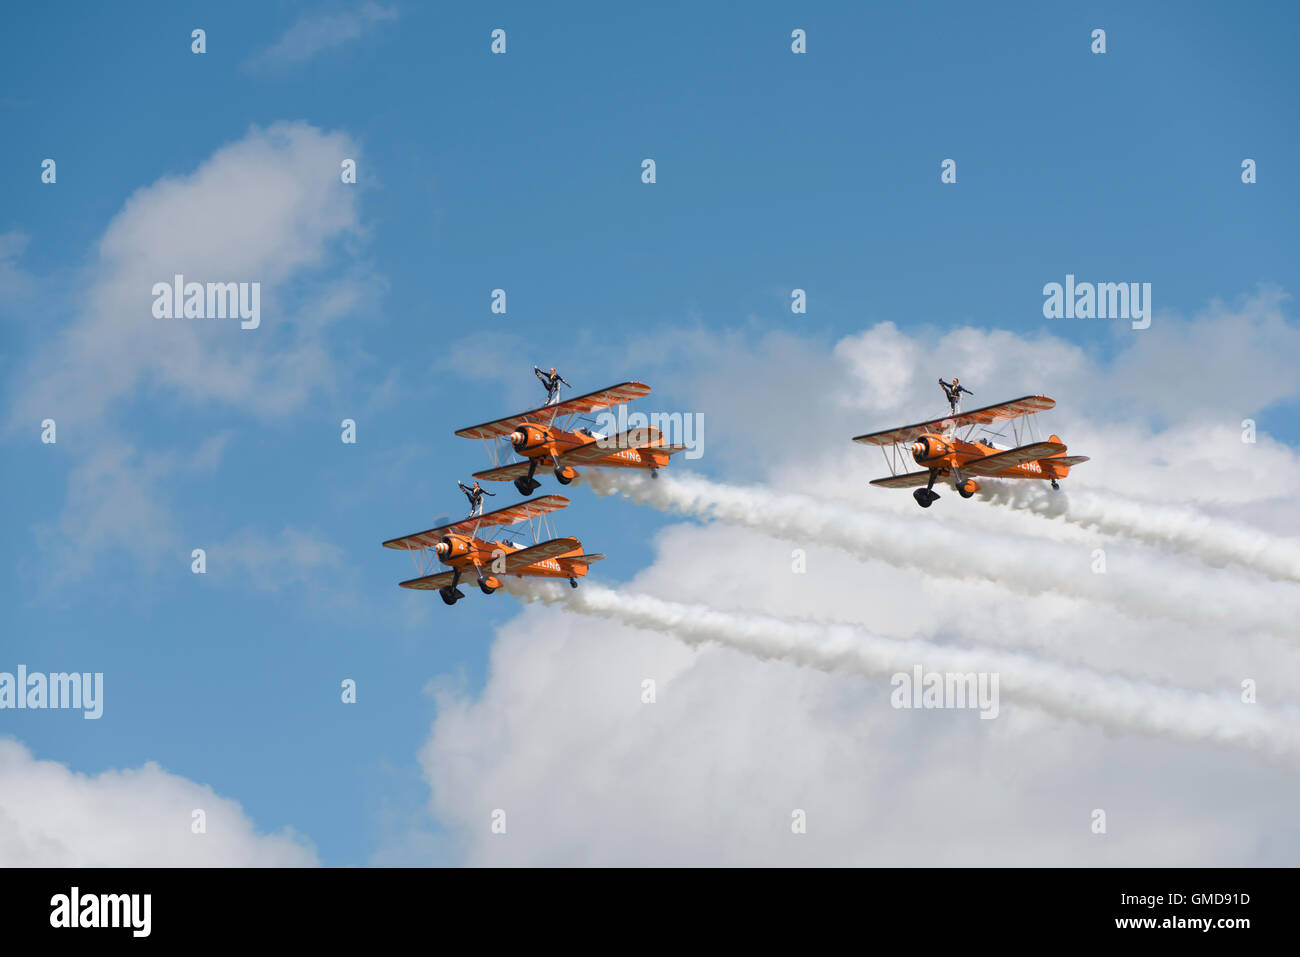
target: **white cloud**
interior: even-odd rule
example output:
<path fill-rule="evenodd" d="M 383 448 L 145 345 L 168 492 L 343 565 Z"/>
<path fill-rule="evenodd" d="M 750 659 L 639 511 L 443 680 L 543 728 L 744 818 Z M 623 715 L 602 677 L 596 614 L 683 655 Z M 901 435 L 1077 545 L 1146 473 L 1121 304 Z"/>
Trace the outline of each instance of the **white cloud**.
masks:
<path fill-rule="evenodd" d="M 1295 864 L 1300 835 L 1291 810 L 1300 787 L 1294 765 L 1224 747 L 1123 734 L 1014 705 L 990 722 L 969 711 L 897 711 L 889 706 L 889 683 L 762 662 L 723 647 L 695 650 L 662 635 L 552 609 L 527 608 L 503 627 L 494 643 L 487 685 L 478 699 L 452 688 L 438 692 L 439 714 L 421 755 L 436 814 L 465 861 L 475 864 L 1093 864 L 1098 865 Z M 1251 598 L 1287 607 L 1298 587 L 1235 568 L 1216 571 L 1174 546 L 1163 549 L 950 494 L 925 513 L 907 495 L 866 486 L 884 470 L 880 454 L 849 442 L 850 436 L 944 412 L 935 378 L 956 372 L 986 401 L 1044 391 L 1061 401 L 1049 425 L 1092 459 L 1063 484 L 1093 493 L 1189 504 L 1231 521 L 1236 542 L 1260 527 L 1273 541 L 1300 533 L 1300 514 L 1286 507 L 1287 485 L 1272 473 L 1297 474 L 1296 451 L 1266 436 L 1244 448 L 1231 422 L 1210 428 L 1201 402 L 1169 402 L 1150 414 L 1151 378 L 1168 375 L 1159 341 L 1215 348 L 1218 325 L 1162 318 L 1109 363 L 1052 337 L 966 329 L 926 338 L 883 323 L 826 348 L 783 334 L 752 338 L 689 333 L 676 341 L 657 384 L 697 400 L 709 419 L 707 459 L 732 476 L 833 502 L 882 537 L 880 554 L 849 553 L 812 534 L 802 543 L 719 523 L 672 525 L 657 537 L 654 561 L 625 590 L 736 613 L 854 623 L 875 634 L 976 648 L 1017 649 L 1066 666 L 1238 700 L 1243 679 L 1258 683 L 1260 709 L 1300 699 L 1300 648 L 1255 630 L 1226 624 L 1221 610 Z M 1266 330 L 1226 360 L 1224 380 L 1247 379 L 1277 336 L 1286 339 L 1296 328 L 1263 296 L 1242 305 L 1240 323 Z M 1088 560 L 1098 545 L 1107 549 L 1111 587 L 1131 599 L 1135 580 L 1179 595 L 1191 607 L 1138 615 L 1138 601 L 1102 600 Z M 1059 586 L 1027 595 L 980 571 L 982 564 L 1014 571 Z M 892 563 L 911 534 L 936 552 L 944 568 Z M 1257 412 L 1300 391 L 1295 379 L 1238 397 Z M 791 834 L 792 810 L 808 811 L 808 834 Z M 1108 834 L 1091 833 L 1091 812 L 1108 814 Z M 641 703 L 643 680 L 657 682 L 657 703 Z M 807 574 L 790 571 L 796 546 L 806 552 Z M 507 834 L 492 833 L 491 814 L 507 813 Z M 966 577 L 939 576 L 955 563 L 970 569 Z"/>
<path fill-rule="evenodd" d="M 260 419 L 283 417 L 301 408 L 311 395 L 338 387 L 349 371 L 333 358 L 328 337 L 333 324 L 359 313 L 383 290 L 383 282 L 346 252 L 364 237 L 356 206 L 356 189 L 339 183 L 340 160 L 358 155 L 356 145 L 345 134 L 324 132 L 304 123 L 277 123 L 220 148 L 192 172 L 163 178 L 133 194 L 107 226 L 84 278 L 85 292 L 69 322 L 43 342 L 14 376 L 8 425 L 15 432 L 52 417 L 58 423 L 60 446 L 75 455 L 63 514 L 38 530 L 44 549 L 55 556 L 57 568 L 44 577 L 63 583 L 87 575 L 107 550 L 125 549 L 138 559 L 153 560 L 178 545 L 166 487 L 182 464 L 175 454 L 137 453 L 132 443 L 104 423 L 144 393 L 185 408 L 220 406 Z M 260 328 L 245 331 L 233 320 L 159 319 L 152 316 L 153 286 L 178 274 L 190 281 L 259 282 L 262 291 Z"/>
<path fill-rule="evenodd" d="M 25 300 L 32 295 L 35 285 L 33 278 L 17 264 L 29 243 L 30 238 L 27 234 L 17 230 L 7 232 L 0 233 L 0 307 L 5 309 L 4 315 L 8 315 L 8 307 Z"/>
<path fill-rule="evenodd" d="M 314 12 L 303 15 L 272 45 L 254 55 L 246 64 L 246 68 L 257 70 L 288 67 L 303 63 L 326 51 L 337 48 L 355 40 L 380 23 L 396 20 L 398 16 L 397 8 L 366 2 L 355 9 L 335 12 Z"/>
<path fill-rule="evenodd" d="M 180 548 L 175 518 L 163 492 L 167 482 L 217 468 L 230 434 L 221 432 L 204 441 L 190 454 L 140 452 L 127 442 L 100 437 L 100 444 L 91 444 L 85 458 L 74 465 L 69 476 L 65 504 L 56 522 L 37 525 L 36 536 L 46 574 L 41 586 L 56 590 L 93 573 L 108 554 L 121 553 L 148 567 L 169 551 L 181 562 L 189 552 Z"/>
<path fill-rule="evenodd" d="M 190 404 L 219 402 L 258 416 L 280 416 L 299 407 L 312 391 L 330 385 L 338 374 L 323 341 L 323 329 L 352 310 L 375 285 L 371 276 L 346 272 L 325 282 L 305 313 L 290 312 L 286 286 L 330 264 L 346 240 L 361 236 L 354 190 L 339 183 L 341 159 L 357 156 L 357 146 L 342 133 L 326 133 L 304 123 L 277 123 L 218 150 L 192 173 L 164 178 L 134 193 L 105 229 L 95 262 L 86 269 L 84 298 L 71 322 L 48 340 L 17 379 L 10 419 L 11 429 L 51 416 L 60 422 L 95 422 L 142 387 L 157 388 Z M 152 313 L 154 283 L 169 282 L 176 273 L 193 282 L 261 282 L 261 327 L 244 331 L 235 320 L 156 319 Z"/>
<path fill-rule="evenodd" d="M 262 591 L 276 591 L 288 585 L 317 583 L 323 571 L 340 567 L 343 557 L 343 550 L 311 533 L 285 526 L 277 536 L 268 536 L 253 529 L 245 529 L 227 541 L 217 543 L 207 551 L 210 572 L 220 579 L 241 574 Z"/>
<path fill-rule="evenodd" d="M 210 787 L 170 773 L 151 761 L 135 769 L 108 770 L 96 775 L 83 775 L 53 761 L 38 760 L 18 741 L 0 738 L 0 867 L 179 867 L 183 866 L 278 867 L 313 866 L 318 862 L 312 845 L 289 829 L 273 834 L 259 833 L 238 803 L 220 795 Z M 198 808 L 206 813 L 206 833 L 192 833 L 193 813 Z"/>

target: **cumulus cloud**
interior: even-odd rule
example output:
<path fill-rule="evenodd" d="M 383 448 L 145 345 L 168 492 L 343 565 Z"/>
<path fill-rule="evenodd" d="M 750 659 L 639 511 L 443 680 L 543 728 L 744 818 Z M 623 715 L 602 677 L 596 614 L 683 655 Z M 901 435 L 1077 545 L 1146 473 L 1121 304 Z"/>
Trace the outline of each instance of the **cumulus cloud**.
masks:
<path fill-rule="evenodd" d="M 36 759 L 19 741 L 0 738 L 0 867 L 186 867 L 315 866 L 316 850 L 301 836 L 288 829 L 272 834 L 260 833 L 236 801 L 218 794 L 210 787 L 167 772 L 152 761 L 134 769 L 108 770 L 96 775 L 79 774 L 54 761 Z M 197 809 L 206 813 L 206 833 L 192 833 L 193 812 Z"/>
<path fill-rule="evenodd" d="M 354 190 L 339 185 L 341 159 L 358 155 L 356 145 L 345 134 L 324 132 L 304 123 L 278 123 L 219 149 L 193 172 L 166 177 L 134 193 L 107 227 L 84 278 L 85 294 L 74 316 L 30 361 L 15 384 L 10 420 L 11 429 L 48 417 L 64 422 L 93 423 L 145 386 L 190 403 L 219 402 L 253 415 L 271 417 L 293 411 L 314 391 L 334 382 L 336 373 L 323 337 L 324 328 L 348 313 L 373 281 L 369 276 L 347 274 L 318 284 L 330 294 L 312 301 L 303 315 L 294 309 L 286 286 L 333 263 L 347 242 L 361 237 Z M 244 331 L 236 320 L 155 319 L 153 286 L 179 274 L 194 282 L 260 282 L 262 326 Z"/>
<path fill-rule="evenodd" d="M 1126 680 L 1081 669 L 1071 669 L 1023 655 L 920 641 L 883 638 L 844 624 L 734 613 L 591 585 L 579 594 L 554 583 L 519 583 L 507 580 L 508 590 L 526 600 L 557 604 L 576 613 L 622 622 L 636 628 L 665 632 L 689 644 L 717 643 L 764 660 L 778 660 L 826 671 L 851 673 L 875 679 L 910 673 L 917 664 L 929 672 L 997 676 L 999 682 L 988 699 L 979 701 L 984 717 L 997 719 L 1002 693 L 1056 716 L 1080 720 L 1118 731 L 1170 736 L 1186 740 L 1223 742 L 1300 759 L 1300 710 L 1290 706 L 1279 710 L 1243 707 L 1241 700 Z M 972 682 L 970 704 L 977 704 Z"/>
<path fill-rule="evenodd" d="M 348 373 L 334 357 L 330 339 L 335 324 L 365 311 L 384 286 L 355 253 L 364 241 L 354 190 L 338 181 L 341 159 L 358 155 L 357 145 L 343 133 L 322 131 L 305 123 L 277 123 L 220 148 L 191 172 L 167 176 L 133 194 L 107 226 L 84 273 L 84 292 L 69 321 L 42 342 L 13 376 L 8 424 L 12 432 L 49 418 L 57 421 L 61 446 L 75 455 L 61 517 L 38 530 L 44 549 L 56 553 L 50 577 L 61 583 L 85 576 L 106 551 L 121 548 L 148 562 L 177 546 L 168 488 L 184 467 L 176 453 L 137 452 L 135 442 L 111 425 L 124 409 L 142 397 L 161 398 L 181 409 L 218 407 L 261 420 L 282 418 L 301 408 L 311 395 L 337 387 Z M 155 318 L 153 287 L 179 274 L 189 281 L 260 283 L 261 325 L 246 331 L 237 320 Z"/>
<path fill-rule="evenodd" d="M 1148 405 L 1149 378 L 1167 374 L 1156 339 L 1212 349 L 1220 332 L 1214 323 L 1163 316 L 1109 361 L 1053 337 L 968 328 L 925 337 L 884 322 L 835 343 L 806 342 L 780 332 L 765 336 L 694 333 L 663 342 L 669 357 L 652 383 L 706 413 L 711 486 L 740 479 L 752 494 L 753 520 L 709 508 L 657 535 L 652 564 L 613 593 L 689 609 L 679 629 L 647 630 L 626 618 L 594 619 L 555 608 L 527 607 L 500 629 L 482 695 L 440 689 L 437 717 L 421 756 L 437 815 L 464 861 L 475 864 L 1294 864 L 1297 829 L 1290 807 L 1300 795 L 1294 764 L 1222 744 L 1136 736 L 1090 721 L 1038 702 L 980 721 L 974 712 L 892 709 L 888 681 L 862 673 L 821 673 L 726 647 L 688 647 L 676 639 L 701 627 L 709 615 L 851 624 L 906 654 L 1003 654 L 1121 682 L 1130 716 L 1160 704 L 1159 686 L 1196 712 L 1195 725 L 1210 739 L 1224 731 L 1197 709 L 1211 699 L 1245 727 L 1300 699 L 1300 652 L 1254 602 L 1294 608 L 1298 586 L 1257 572 L 1249 559 L 1286 563 L 1300 526 L 1285 477 L 1300 465 L 1294 449 L 1267 434 L 1270 410 L 1300 390 L 1296 383 L 1219 396 L 1235 407 L 1213 422 L 1201 403 Z M 986 401 L 1047 391 L 1061 403 L 1046 425 L 1091 459 L 1063 483 L 1065 491 L 1177 507 L 1229 532 L 1226 555 L 1199 549 L 1198 520 L 1142 535 L 1098 521 L 1068 522 L 949 495 L 923 513 L 907 495 L 866 485 L 885 471 L 879 454 L 849 442 L 850 436 L 944 412 L 935 379 L 956 371 Z M 1223 378 L 1247 377 L 1274 339 L 1296 331 L 1278 298 L 1263 293 L 1240 306 L 1241 322 L 1265 330 L 1231 358 Z M 1243 444 L 1237 424 L 1258 415 L 1261 440 Z M 670 474 L 699 492 L 679 460 L 660 479 L 668 495 Z M 1091 833 L 1092 810 L 1107 811 L 1108 833 Z M 1089 567 L 1096 548 L 1106 550 L 1106 574 Z M 796 811 L 807 812 L 807 834 L 791 833 Z M 865 533 L 853 549 L 836 523 Z M 495 811 L 506 813 L 506 834 L 492 833 Z"/>

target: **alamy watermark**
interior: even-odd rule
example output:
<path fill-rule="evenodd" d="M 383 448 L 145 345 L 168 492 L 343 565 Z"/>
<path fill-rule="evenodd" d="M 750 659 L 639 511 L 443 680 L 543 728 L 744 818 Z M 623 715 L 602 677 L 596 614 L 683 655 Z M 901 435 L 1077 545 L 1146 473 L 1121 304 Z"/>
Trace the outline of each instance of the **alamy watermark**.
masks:
<path fill-rule="evenodd" d="M 891 678 L 891 706 L 897 709 L 979 709 L 981 719 L 995 719 L 999 713 L 999 673 L 925 672 L 920 664 L 913 666 L 912 672 L 897 672 Z"/>
<path fill-rule="evenodd" d="M 91 720 L 101 718 L 103 710 L 103 673 L 28 673 L 26 666 L 19 664 L 16 673 L 0 672 L 0 709 L 83 709 L 85 719 Z"/>
<path fill-rule="evenodd" d="M 241 319 L 240 328 L 255 329 L 260 325 L 260 282 L 185 282 L 183 275 L 177 273 L 171 282 L 158 282 L 153 285 L 151 293 L 154 297 L 152 313 L 155 318 Z"/>
<path fill-rule="evenodd" d="M 1136 330 L 1149 328 L 1151 321 L 1151 283 L 1076 282 L 1074 274 L 1066 274 L 1065 283 L 1050 282 L 1043 287 L 1044 302 L 1043 311 L 1044 318 L 1111 318 L 1131 320 L 1131 327 Z"/>
<path fill-rule="evenodd" d="M 685 447 L 683 454 L 686 459 L 697 459 L 703 456 L 704 426 L 704 413 L 675 413 L 653 412 L 648 415 L 640 412 L 628 412 L 627 406 L 619 406 L 617 412 L 611 411 L 602 412 L 597 416 L 596 427 L 602 434 L 597 443 L 600 448 L 621 448 L 630 445 L 622 437 L 626 432 L 637 429 L 654 428 L 658 430 L 665 445 L 680 445 Z"/>

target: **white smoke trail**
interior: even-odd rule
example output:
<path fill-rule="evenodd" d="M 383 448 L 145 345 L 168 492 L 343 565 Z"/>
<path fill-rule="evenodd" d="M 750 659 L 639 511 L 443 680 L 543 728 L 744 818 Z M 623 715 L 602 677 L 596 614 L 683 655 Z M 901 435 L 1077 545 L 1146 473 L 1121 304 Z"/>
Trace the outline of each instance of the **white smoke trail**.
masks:
<path fill-rule="evenodd" d="M 1146 504 L 1076 488 L 1051 491 L 1039 483 L 992 483 L 983 486 L 978 494 L 982 499 L 1015 509 L 1025 510 L 1048 519 L 1060 518 L 1069 523 L 1111 535 L 1122 536 L 1149 545 L 1169 547 L 1215 567 L 1234 564 L 1277 578 L 1300 582 L 1300 540 L 1279 538 L 1259 529 L 1219 519 L 1213 519 L 1191 509 Z"/>
<path fill-rule="evenodd" d="M 773 536 L 800 543 L 821 543 L 837 547 L 863 560 L 877 560 L 950 578 L 988 581 L 1025 594 L 1048 592 L 1107 604 L 1128 615 L 1165 618 L 1197 625 L 1214 624 L 1230 630 L 1252 630 L 1297 638 L 1295 603 L 1277 599 L 1276 586 L 1217 573 L 1197 573 L 1185 568 L 1163 569 L 1146 564 L 1132 564 L 1103 575 L 1091 573 L 1091 556 L 1077 547 L 1035 539 L 1023 539 L 984 531 L 970 532 L 934 521 L 928 512 L 909 519 L 849 504 L 824 502 L 796 493 L 718 483 L 690 474 L 652 479 L 640 474 L 590 469 L 582 479 L 600 495 L 620 493 L 634 501 L 660 509 L 757 529 Z"/>
<path fill-rule="evenodd" d="M 1279 754 L 1300 755 L 1300 712 L 1291 707 L 1268 709 L 1262 704 L 1247 705 L 1232 699 L 1072 668 L 1012 652 L 954 647 L 915 640 L 904 641 L 871 635 L 854 626 L 721 611 L 704 606 L 669 602 L 644 594 L 623 593 L 587 582 L 577 590 L 546 583 L 524 583 L 507 579 L 506 590 L 525 600 L 558 604 L 568 610 L 666 634 L 692 645 L 716 643 L 762 659 L 773 659 L 826 671 L 880 678 L 911 671 L 919 663 L 929 672 L 998 674 L 999 695 L 1062 718 L 1073 719 L 1119 731 L 1165 736 L 1191 742 L 1214 742 Z"/>

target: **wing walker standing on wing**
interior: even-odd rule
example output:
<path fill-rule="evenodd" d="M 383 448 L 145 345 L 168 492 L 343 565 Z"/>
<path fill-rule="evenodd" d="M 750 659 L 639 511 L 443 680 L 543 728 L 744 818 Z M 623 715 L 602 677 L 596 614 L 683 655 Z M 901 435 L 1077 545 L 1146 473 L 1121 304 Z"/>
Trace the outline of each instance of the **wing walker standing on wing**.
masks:
<path fill-rule="evenodd" d="M 534 373 L 547 390 L 547 396 L 546 407 L 558 403 L 561 384 L 570 388 L 573 387 L 558 374 L 555 367 L 551 367 L 549 373 L 543 373 L 539 367 L 533 366 Z"/>
<path fill-rule="evenodd" d="M 480 487 L 479 481 L 475 481 L 472 488 L 468 487 L 462 482 L 457 481 L 460 489 L 468 498 L 471 510 L 470 516 L 478 516 L 482 514 L 484 494 L 495 498 L 495 493 L 490 492 Z"/>

